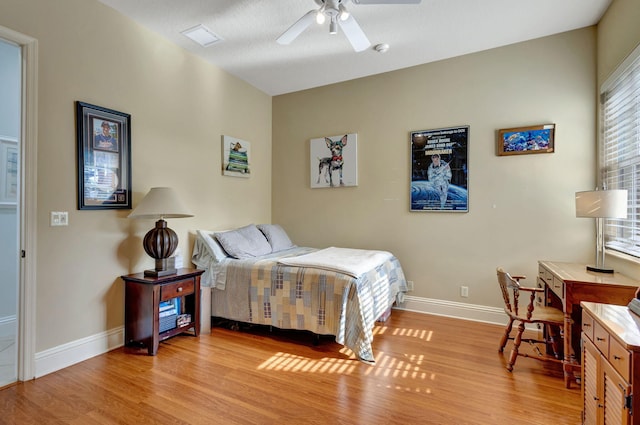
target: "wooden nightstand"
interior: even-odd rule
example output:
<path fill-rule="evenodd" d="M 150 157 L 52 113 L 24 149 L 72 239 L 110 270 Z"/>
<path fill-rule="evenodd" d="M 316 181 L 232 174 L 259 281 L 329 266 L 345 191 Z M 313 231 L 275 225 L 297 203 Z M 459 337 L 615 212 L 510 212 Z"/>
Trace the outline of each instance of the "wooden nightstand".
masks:
<path fill-rule="evenodd" d="M 189 330 L 193 330 L 193 335 L 198 336 L 200 325 L 200 277 L 205 270 L 183 268 L 178 270 L 176 274 L 162 277 L 148 277 L 140 273 L 121 276 L 125 283 L 125 345 L 142 344 L 147 347 L 149 355 L 155 355 L 158 349 L 159 342 L 166 339 Z M 180 298 L 179 313 L 191 315 L 191 322 L 160 332 L 160 302 Z"/>

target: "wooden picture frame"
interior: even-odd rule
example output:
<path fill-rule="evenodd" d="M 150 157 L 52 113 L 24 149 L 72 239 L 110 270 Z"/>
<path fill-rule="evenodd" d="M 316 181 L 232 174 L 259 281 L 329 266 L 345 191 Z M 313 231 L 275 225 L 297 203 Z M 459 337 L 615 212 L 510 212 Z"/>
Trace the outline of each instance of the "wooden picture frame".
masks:
<path fill-rule="evenodd" d="M 555 124 L 544 124 L 532 126 L 504 129 L 498 130 L 498 134 L 496 148 L 496 153 L 498 156 L 521 155 L 528 154 L 551 153 L 555 152 Z"/>
<path fill-rule="evenodd" d="M 111 209 L 132 209 L 131 161 L 131 148 L 130 144 L 131 126 L 131 118 L 128 114 L 78 101 L 76 105 L 78 188 L 78 209 L 82 210 Z"/>

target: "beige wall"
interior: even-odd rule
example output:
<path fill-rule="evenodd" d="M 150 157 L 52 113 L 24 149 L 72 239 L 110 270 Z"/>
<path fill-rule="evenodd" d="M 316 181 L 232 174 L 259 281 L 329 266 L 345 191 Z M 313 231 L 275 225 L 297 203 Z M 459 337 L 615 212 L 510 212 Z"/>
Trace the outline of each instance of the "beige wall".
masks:
<path fill-rule="evenodd" d="M 534 285 L 538 258 L 565 261 L 587 261 L 593 258 L 593 221 L 575 218 L 574 192 L 595 187 L 596 75 L 596 29 L 592 27 L 381 75 L 275 97 L 273 101 L 273 222 L 283 224 L 297 244 L 323 247 L 331 245 L 390 250 L 399 258 L 409 279 L 415 282 L 414 296 L 496 307 L 501 303 L 495 276 L 495 267 L 501 265 L 515 273 L 525 273 Z M 469 125 L 469 213 L 409 213 L 410 158 L 409 131 Z M 359 187 L 310 190 L 309 138 L 357 132 Z M 555 154 L 499 157 L 495 155 L 496 129 L 555 122 L 557 126 Z M 470 298 L 460 298 L 460 285 L 469 286 Z"/>
<path fill-rule="evenodd" d="M 123 325 L 123 285 L 118 276 L 152 267 L 153 263 L 142 249 L 141 238 L 153 225 L 153 220 L 132 221 L 126 218 L 129 210 L 79 211 L 76 205 L 76 150 L 74 102 L 78 100 L 132 114 L 133 201 L 135 206 L 152 186 L 174 186 L 195 214 L 195 218 L 167 220 L 180 238 L 180 249 L 187 265 L 196 228 L 224 228 L 254 222 L 269 222 L 271 206 L 271 97 L 171 44 L 96 1 L 78 0 L 0 0 L 0 24 L 39 40 L 38 172 L 37 327 L 36 352 L 116 328 Z M 252 175 L 250 180 L 221 176 L 221 137 L 224 133 L 251 142 Z M 49 227 L 49 211 L 69 211 L 69 227 Z"/>
<path fill-rule="evenodd" d="M 640 43 L 640 3 L 636 0 L 614 0 L 598 25 L 598 40 L 597 44 L 598 66 L 598 88 L 602 85 L 606 80 Z M 622 255 L 609 255 L 606 260 L 608 265 L 623 273 L 636 279 L 640 279 L 640 262 L 634 258 Z"/>
<path fill-rule="evenodd" d="M 636 0 L 613 0 L 605 14 L 598 25 L 597 55 L 598 59 L 598 83 L 602 84 L 608 76 L 612 74 L 620 63 L 637 47 L 640 42 L 640 3 Z"/>

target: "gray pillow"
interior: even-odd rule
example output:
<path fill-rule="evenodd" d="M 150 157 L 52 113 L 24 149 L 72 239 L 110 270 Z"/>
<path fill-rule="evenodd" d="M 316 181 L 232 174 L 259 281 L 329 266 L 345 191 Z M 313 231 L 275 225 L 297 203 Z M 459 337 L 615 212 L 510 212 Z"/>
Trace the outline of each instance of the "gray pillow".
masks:
<path fill-rule="evenodd" d="M 215 236 L 214 232 L 207 231 L 203 231 L 202 234 L 204 236 L 204 240 L 209 248 L 215 260 L 218 262 L 228 257 L 227 253 L 225 251 L 219 243 Z"/>
<path fill-rule="evenodd" d="M 271 246 L 272 252 L 276 252 L 287 249 L 295 247 L 285 231 L 280 225 L 266 224 L 262 224 L 257 226 L 259 230 L 263 233 Z"/>
<path fill-rule="evenodd" d="M 231 231 L 221 232 L 215 233 L 215 237 L 229 256 L 239 259 L 248 258 L 265 255 L 272 252 L 271 246 L 265 237 L 255 225 L 251 224 Z"/>

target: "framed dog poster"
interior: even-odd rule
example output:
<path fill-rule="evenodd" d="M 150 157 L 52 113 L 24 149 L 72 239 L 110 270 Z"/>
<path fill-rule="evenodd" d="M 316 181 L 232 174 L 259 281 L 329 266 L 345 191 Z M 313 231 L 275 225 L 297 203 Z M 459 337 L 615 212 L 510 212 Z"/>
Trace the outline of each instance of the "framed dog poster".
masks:
<path fill-rule="evenodd" d="M 427 130 L 414 131 L 410 133 L 411 163 L 410 211 L 429 212 L 468 212 L 468 154 L 469 126 L 456 127 Z"/>
<path fill-rule="evenodd" d="M 246 141 L 229 136 L 223 135 L 222 138 L 222 171 L 223 175 L 228 176 L 250 178 L 250 143 Z"/>
<path fill-rule="evenodd" d="M 353 186 L 357 186 L 357 133 L 332 136 L 327 136 L 310 140 L 310 184 L 311 188 L 327 188 Z"/>

